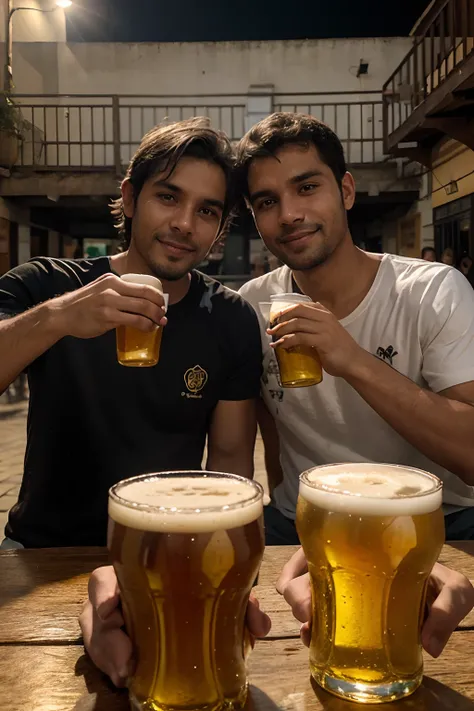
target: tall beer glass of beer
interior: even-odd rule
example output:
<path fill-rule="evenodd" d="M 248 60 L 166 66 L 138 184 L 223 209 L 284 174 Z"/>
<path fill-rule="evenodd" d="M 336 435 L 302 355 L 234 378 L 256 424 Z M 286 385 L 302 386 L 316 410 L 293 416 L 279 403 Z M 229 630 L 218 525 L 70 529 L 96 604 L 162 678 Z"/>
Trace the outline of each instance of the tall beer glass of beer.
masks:
<path fill-rule="evenodd" d="M 444 519 L 442 511 L 442 484 L 434 475 L 415 469 L 394 465 L 358 463 L 322 466 L 303 473 L 300 478 L 300 492 L 297 507 L 297 528 L 308 563 L 312 592 L 312 630 L 310 652 L 310 668 L 315 681 L 327 690 L 345 699 L 365 703 L 392 701 L 409 695 L 420 685 L 423 672 L 422 651 L 420 637 L 425 607 L 427 580 L 444 542 Z"/>
<path fill-rule="evenodd" d="M 264 549 L 263 520 L 263 490 L 259 484 L 238 476 L 198 471 L 194 472 L 172 472 L 135 477 L 112 487 L 109 497 L 109 551 L 119 581 L 126 625 L 134 646 L 135 672 L 129 683 L 132 707 L 140 711 L 217 711 L 221 709 L 241 709 L 247 697 L 245 614 L 250 591 L 258 572 Z"/>
<path fill-rule="evenodd" d="M 309 346 L 297 346 L 290 348 L 279 346 L 275 350 L 280 373 L 280 381 L 283 388 L 290 388 L 305 387 L 319 384 L 323 378 L 322 366 L 316 349 Z M 310 298 L 301 294 L 292 293 L 271 296 L 270 327 L 273 328 L 279 321 L 280 313 L 291 306 L 300 303 L 313 303 Z"/>
<path fill-rule="evenodd" d="M 121 365 L 132 367 L 150 367 L 158 364 L 163 331 L 162 327 L 157 325 L 151 332 L 145 332 L 129 326 L 119 326 L 116 330 L 117 352 L 118 360 Z M 132 283 L 150 285 L 157 289 L 163 296 L 166 308 L 168 304 L 168 295 L 163 293 L 163 289 L 161 281 L 157 278 L 150 275 L 136 274 L 126 274 L 121 277 L 124 281 Z"/>

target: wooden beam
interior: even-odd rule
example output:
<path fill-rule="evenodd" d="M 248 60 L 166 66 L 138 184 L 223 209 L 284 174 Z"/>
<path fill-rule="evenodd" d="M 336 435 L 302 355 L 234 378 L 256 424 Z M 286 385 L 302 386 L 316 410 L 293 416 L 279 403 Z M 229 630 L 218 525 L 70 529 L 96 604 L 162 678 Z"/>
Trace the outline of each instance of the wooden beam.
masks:
<path fill-rule="evenodd" d="M 463 117 L 446 117 L 444 118 L 430 118 L 425 120 L 423 126 L 429 129 L 434 129 L 439 131 L 465 145 L 472 150 L 474 150 L 474 119 L 470 119 Z"/>
<path fill-rule="evenodd" d="M 415 110 L 399 127 L 388 136 L 387 147 L 390 152 L 397 147 L 400 142 L 406 142 L 411 140 L 407 137 L 417 129 L 424 127 L 426 117 L 431 114 L 436 112 L 444 103 L 448 95 L 454 93 L 457 89 L 470 87 L 471 81 L 474 81 L 474 52 L 459 67 L 455 72 L 451 73 L 449 77 L 428 95 L 425 101 L 419 106 Z"/>
<path fill-rule="evenodd" d="M 432 149 L 419 145 L 416 147 L 398 147 L 391 150 L 391 155 L 398 157 L 405 158 L 419 163 L 430 170 L 432 169 Z"/>

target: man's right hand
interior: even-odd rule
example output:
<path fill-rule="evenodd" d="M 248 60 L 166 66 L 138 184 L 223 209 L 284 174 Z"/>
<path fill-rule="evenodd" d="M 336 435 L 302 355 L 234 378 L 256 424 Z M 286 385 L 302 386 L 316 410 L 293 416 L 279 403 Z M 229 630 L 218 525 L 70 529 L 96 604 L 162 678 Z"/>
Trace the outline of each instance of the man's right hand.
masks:
<path fill-rule="evenodd" d="M 86 286 L 53 299 L 49 303 L 51 314 L 62 336 L 72 336 L 84 339 L 97 337 L 119 326 L 130 326 L 145 332 L 151 332 L 157 325 L 166 326 L 165 309 L 163 295 L 155 288 L 149 285 L 126 282 L 115 274 L 106 274 Z"/>
<path fill-rule="evenodd" d="M 117 687 L 123 687 L 133 672 L 132 642 L 123 629 L 124 621 L 120 608 L 120 593 L 117 579 L 113 566 L 105 566 L 95 570 L 90 577 L 88 588 L 89 598 L 84 605 L 79 621 L 83 636 L 84 646 L 89 655 L 98 668 L 108 675 Z M 256 638 L 264 637 L 269 633 L 271 626 L 270 618 L 260 608 L 258 600 L 251 593 L 247 610 L 246 621 L 252 647 Z"/>
<path fill-rule="evenodd" d="M 90 577 L 88 587 L 88 599 L 84 605 L 79 621 L 83 636 L 85 648 L 98 668 L 110 677 L 115 686 L 120 687 L 125 686 L 127 679 L 133 672 L 131 640 L 123 630 L 124 621 L 120 608 L 120 594 L 117 579 L 112 565 L 96 569 Z"/>

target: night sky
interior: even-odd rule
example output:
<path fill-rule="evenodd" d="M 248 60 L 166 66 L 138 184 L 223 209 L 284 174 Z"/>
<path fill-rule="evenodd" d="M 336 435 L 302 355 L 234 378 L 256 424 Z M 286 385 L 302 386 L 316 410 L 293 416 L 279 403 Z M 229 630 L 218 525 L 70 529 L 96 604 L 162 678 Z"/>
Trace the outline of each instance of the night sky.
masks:
<path fill-rule="evenodd" d="M 177 0 L 75 0 L 73 7 L 68 12 L 68 40 L 73 41 L 122 41 L 126 42 L 257 40 L 344 37 L 407 36 L 416 20 L 428 4 L 428 0 L 295 0 L 284 4 L 284 0 Z"/>

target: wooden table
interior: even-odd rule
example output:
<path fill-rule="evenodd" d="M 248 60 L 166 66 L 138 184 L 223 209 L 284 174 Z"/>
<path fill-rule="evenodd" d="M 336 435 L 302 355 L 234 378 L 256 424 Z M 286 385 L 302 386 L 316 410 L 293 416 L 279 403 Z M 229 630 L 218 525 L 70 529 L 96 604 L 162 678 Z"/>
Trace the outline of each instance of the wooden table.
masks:
<path fill-rule="evenodd" d="M 57 550 L 0 551 L 0 711 L 125 711 L 129 709 L 126 691 L 116 691 L 92 664 L 83 651 L 77 618 L 86 595 L 88 574 L 96 567 L 107 562 L 107 553 L 102 549 L 57 549 Z M 283 599 L 276 593 L 274 585 L 282 566 L 295 549 L 288 547 L 267 548 L 256 591 L 262 606 L 273 618 L 273 628 L 267 639 L 258 641 L 250 660 L 251 693 L 248 706 L 251 711 L 353 711 L 360 707 L 340 700 L 312 686 L 308 670 L 308 653 L 299 640 L 299 627 Z M 411 697 L 388 707 L 394 711 L 474 711 L 474 614 L 470 613 L 452 637 L 442 657 L 438 661 L 425 656 L 425 678 L 422 688 Z M 459 542 L 444 547 L 441 560 L 474 580 L 474 542 Z"/>

